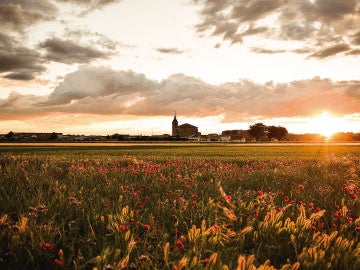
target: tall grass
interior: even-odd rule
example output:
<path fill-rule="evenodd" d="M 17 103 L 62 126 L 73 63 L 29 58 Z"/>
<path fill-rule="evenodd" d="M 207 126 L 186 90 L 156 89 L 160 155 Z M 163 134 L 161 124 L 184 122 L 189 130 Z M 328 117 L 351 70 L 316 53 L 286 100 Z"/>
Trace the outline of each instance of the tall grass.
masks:
<path fill-rule="evenodd" d="M 120 152 L 106 152 L 76 153 L 64 152 L 44 155 L 40 152 L 7 152 L 0 155 L 0 269 L 264 269 L 360 269 L 360 163 L 358 156 L 327 150 L 325 154 L 296 158 L 294 153 L 286 155 L 287 148 L 277 156 L 270 157 L 263 149 L 263 158 L 257 158 L 261 151 L 254 148 L 255 156 L 230 154 L 227 160 L 226 150 L 200 148 L 211 155 L 189 152 L 180 148 L 164 156 L 164 149 L 148 149 L 151 153 L 136 148 L 127 150 L 127 156 Z"/>

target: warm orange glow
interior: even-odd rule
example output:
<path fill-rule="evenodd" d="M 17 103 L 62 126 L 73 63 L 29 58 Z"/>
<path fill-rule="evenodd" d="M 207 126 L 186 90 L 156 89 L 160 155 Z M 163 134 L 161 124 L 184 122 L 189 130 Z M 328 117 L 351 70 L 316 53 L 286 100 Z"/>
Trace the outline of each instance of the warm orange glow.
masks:
<path fill-rule="evenodd" d="M 337 132 L 341 132 L 346 123 L 345 119 L 331 115 L 328 111 L 324 111 L 320 114 L 315 116 L 309 120 L 308 127 L 312 132 L 313 133 L 321 134 L 329 139 L 333 134 Z"/>

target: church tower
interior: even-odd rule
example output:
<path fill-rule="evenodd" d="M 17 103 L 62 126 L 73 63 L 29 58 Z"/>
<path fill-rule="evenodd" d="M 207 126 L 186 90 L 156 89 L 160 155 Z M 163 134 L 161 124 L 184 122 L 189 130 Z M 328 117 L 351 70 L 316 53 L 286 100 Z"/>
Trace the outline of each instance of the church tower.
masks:
<path fill-rule="evenodd" d="M 178 134 L 178 130 L 177 132 L 178 126 L 178 122 L 176 118 L 176 112 L 175 110 L 174 118 L 172 122 L 172 136 L 177 136 Z"/>

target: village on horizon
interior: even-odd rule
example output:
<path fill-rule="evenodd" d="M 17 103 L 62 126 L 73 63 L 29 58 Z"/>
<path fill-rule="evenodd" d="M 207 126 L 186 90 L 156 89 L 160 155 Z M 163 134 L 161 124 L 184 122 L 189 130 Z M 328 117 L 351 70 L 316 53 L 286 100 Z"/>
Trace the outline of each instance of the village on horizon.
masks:
<path fill-rule="evenodd" d="M 78 135 L 66 134 L 55 132 L 15 132 L 11 131 L 6 134 L 0 134 L 0 141 L 11 142 L 36 142 L 57 141 L 61 142 L 84 141 L 169 141 L 215 142 L 237 142 L 241 143 L 252 142 L 269 142 L 288 141 L 293 142 L 320 141 L 360 141 L 360 133 L 346 132 L 338 132 L 329 137 L 319 134 L 308 133 L 304 134 L 297 134 L 289 133 L 285 127 L 277 126 L 267 126 L 261 123 L 257 123 L 250 125 L 248 130 L 239 129 L 222 131 L 221 134 L 213 133 L 205 135 L 198 131 L 198 127 L 188 123 L 179 125 L 175 112 L 171 125 L 171 134 L 153 135 L 138 135 L 120 134 L 116 133 L 111 135 Z"/>

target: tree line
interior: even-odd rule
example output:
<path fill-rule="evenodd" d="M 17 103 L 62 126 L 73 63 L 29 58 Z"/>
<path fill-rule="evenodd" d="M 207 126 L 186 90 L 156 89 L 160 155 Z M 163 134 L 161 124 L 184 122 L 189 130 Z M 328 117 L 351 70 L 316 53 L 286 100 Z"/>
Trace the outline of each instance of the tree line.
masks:
<path fill-rule="evenodd" d="M 250 125 L 248 132 L 250 136 L 255 137 L 256 141 L 263 140 L 269 140 L 276 139 L 280 141 L 286 138 L 288 134 L 288 132 L 286 128 L 281 126 L 267 126 L 262 123 L 256 123 L 252 125 Z"/>

